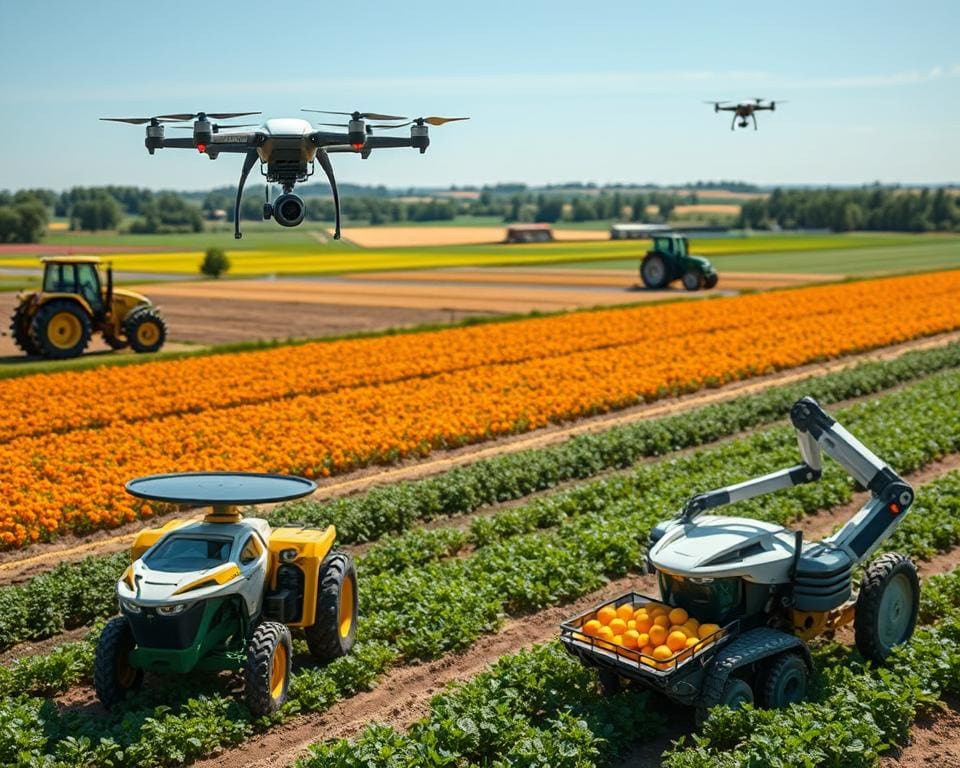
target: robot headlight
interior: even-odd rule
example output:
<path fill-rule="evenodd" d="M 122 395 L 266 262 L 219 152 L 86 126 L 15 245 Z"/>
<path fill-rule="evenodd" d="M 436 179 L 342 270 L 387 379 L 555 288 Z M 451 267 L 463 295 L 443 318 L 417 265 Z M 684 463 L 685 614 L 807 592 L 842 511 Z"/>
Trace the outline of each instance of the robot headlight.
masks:
<path fill-rule="evenodd" d="M 280 561 L 287 563 L 295 561 L 298 555 L 298 550 L 294 548 L 289 548 L 280 551 L 279 555 Z"/>
<path fill-rule="evenodd" d="M 122 609 L 130 613 L 138 614 L 142 612 L 142 610 L 140 606 L 133 602 L 128 600 L 120 600 L 120 604 Z"/>
<path fill-rule="evenodd" d="M 173 616 L 182 613 L 187 606 L 184 602 L 179 604 L 175 604 L 157 607 L 157 614 L 164 616 Z"/>

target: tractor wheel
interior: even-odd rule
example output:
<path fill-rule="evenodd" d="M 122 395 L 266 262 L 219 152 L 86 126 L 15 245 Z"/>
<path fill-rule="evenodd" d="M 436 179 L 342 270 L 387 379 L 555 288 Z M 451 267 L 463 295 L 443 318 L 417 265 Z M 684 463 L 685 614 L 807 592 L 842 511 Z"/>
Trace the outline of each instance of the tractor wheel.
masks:
<path fill-rule="evenodd" d="M 713 289 L 718 283 L 718 276 L 716 273 L 706 277 L 704 285 L 706 289 Z"/>
<path fill-rule="evenodd" d="M 670 281 L 670 276 L 667 263 L 664 257 L 658 253 L 650 253 L 645 256 L 640 267 L 640 276 L 645 286 L 649 289 L 661 289 L 666 287 Z"/>
<path fill-rule="evenodd" d="M 754 704 L 753 690 L 745 680 L 735 677 L 730 677 L 725 684 L 717 705 L 723 705 L 733 709 L 739 708 L 745 704 Z M 709 714 L 709 710 L 703 707 L 697 707 L 695 714 L 695 722 L 700 725 L 706 720 Z"/>
<path fill-rule="evenodd" d="M 606 669 L 600 669 L 598 672 L 598 681 L 601 693 L 603 697 L 610 697 L 619 694 L 622 690 L 621 677 L 614 672 Z"/>
<path fill-rule="evenodd" d="M 130 666 L 129 655 L 136 645 L 128 622 L 123 616 L 112 618 L 106 625 L 100 635 L 95 652 L 93 681 L 97 695 L 102 704 L 108 709 L 124 700 L 128 692 L 139 690 L 143 679 L 143 670 Z"/>
<path fill-rule="evenodd" d="M 11 317 L 10 332 L 15 343 L 26 355 L 38 355 L 40 351 L 33 341 L 30 335 L 30 319 L 27 311 L 28 307 L 28 303 L 24 302 L 16 306 Z"/>
<path fill-rule="evenodd" d="M 30 335 L 33 343 L 44 358 L 61 359 L 75 357 L 81 354 L 89 343 L 92 331 L 91 320 L 79 304 L 69 300 L 53 300 L 40 307 L 35 314 L 30 325 Z"/>
<path fill-rule="evenodd" d="M 248 644 L 244 676 L 246 705 L 256 717 L 276 712 L 285 702 L 290 680 L 292 645 L 290 631 L 284 624 L 265 620 L 259 624 Z"/>
<path fill-rule="evenodd" d="M 763 683 L 760 692 L 760 705 L 769 708 L 781 708 L 800 701 L 804 698 L 806 691 L 808 674 L 806 664 L 803 658 L 795 653 L 786 653 L 772 659 L 763 677 Z"/>
<path fill-rule="evenodd" d="M 697 291 L 703 288 L 705 283 L 705 279 L 703 273 L 698 269 L 690 269 L 682 276 L 682 284 L 687 291 Z"/>
<path fill-rule="evenodd" d="M 166 326 L 162 317 L 153 308 L 134 312 L 124 323 L 124 331 L 131 347 L 136 353 L 144 353 L 155 352 L 161 348 L 166 338 Z"/>
<path fill-rule="evenodd" d="M 305 628 L 304 632 L 311 654 L 321 661 L 329 661 L 348 654 L 355 643 L 358 606 L 356 572 L 352 558 L 347 553 L 337 552 L 330 555 L 321 566 L 316 615 L 313 625 Z"/>
<path fill-rule="evenodd" d="M 920 589 L 916 566 L 907 556 L 897 553 L 888 553 L 879 557 L 869 565 L 863 577 L 855 607 L 854 627 L 857 648 L 864 657 L 877 663 L 882 663 L 897 645 L 907 641 L 912 636 L 916 623 L 919 606 Z"/>

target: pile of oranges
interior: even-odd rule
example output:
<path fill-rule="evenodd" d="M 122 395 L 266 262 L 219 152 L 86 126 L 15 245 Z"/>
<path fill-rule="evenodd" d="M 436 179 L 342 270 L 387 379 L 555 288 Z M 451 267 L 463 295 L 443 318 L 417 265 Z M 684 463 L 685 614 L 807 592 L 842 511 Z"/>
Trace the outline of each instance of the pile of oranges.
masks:
<path fill-rule="evenodd" d="M 659 603 L 649 602 L 636 607 L 627 602 L 617 607 L 606 605 L 598 610 L 595 617 L 583 623 L 582 630 L 584 634 L 612 647 L 617 646 L 633 653 L 622 654 L 648 665 L 663 668 L 670 666 L 661 662 L 679 662 L 691 657 L 697 651 L 712 643 L 720 629 L 717 624 L 701 623 L 682 608 L 675 608 Z"/>

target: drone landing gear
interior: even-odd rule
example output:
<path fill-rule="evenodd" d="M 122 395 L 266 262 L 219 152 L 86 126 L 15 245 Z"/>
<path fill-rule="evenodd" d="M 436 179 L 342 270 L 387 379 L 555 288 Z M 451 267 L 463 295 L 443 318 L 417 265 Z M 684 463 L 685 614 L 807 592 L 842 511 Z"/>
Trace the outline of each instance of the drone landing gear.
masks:
<path fill-rule="evenodd" d="M 338 189 L 331 162 L 329 157 L 326 152 L 321 149 L 317 153 L 317 159 L 328 178 L 331 187 L 335 208 L 335 232 L 332 239 L 338 240 L 341 239 L 341 217 L 339 196 Z"/>
<path fill-rule="evenodd" d="M 757 122 L 755 114 L 751 114 L 755 131 L 757 130 Z"/>
<path fill-rule="evenodd" d="M 235 204 L 235 239 L 241 239 L 242 235 L 240 228 L 240 219 L 241 199 L 245 183 L 250 171 L 259 158 L 259 156 L 256 150 L 252 150 L 247 153 L 244 161 L 238 186 Z"/>
<path fill-rule="evenodd" d="M 735 129 L 737 119 L 737 115 L 735 112 L 731 123 L 731 131 L 734 131 Z"/>

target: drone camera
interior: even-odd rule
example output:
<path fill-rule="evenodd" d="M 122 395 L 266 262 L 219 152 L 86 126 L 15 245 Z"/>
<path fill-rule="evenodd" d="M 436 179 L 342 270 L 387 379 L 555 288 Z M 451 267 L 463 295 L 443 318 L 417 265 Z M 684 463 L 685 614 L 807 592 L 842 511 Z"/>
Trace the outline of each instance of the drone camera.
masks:
<path fill-rule="evenodd" d="M 299 196 L 289 193 L 285 193 L 276 198 L 272 206 L 272 215 L 280 225 L 287 227 L 293 227 L 298 225 L 303 221 L 305 213 L 305 206 L 303 201 Z M 266 218 L 267 210 L 265 205 L 264 213 Z"/>

